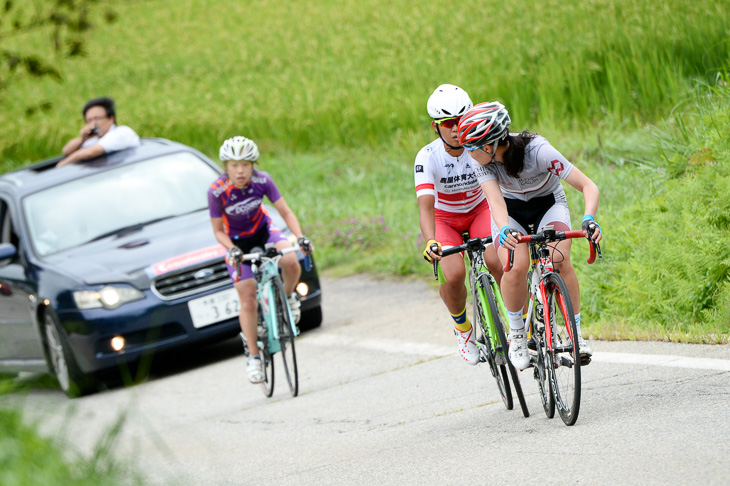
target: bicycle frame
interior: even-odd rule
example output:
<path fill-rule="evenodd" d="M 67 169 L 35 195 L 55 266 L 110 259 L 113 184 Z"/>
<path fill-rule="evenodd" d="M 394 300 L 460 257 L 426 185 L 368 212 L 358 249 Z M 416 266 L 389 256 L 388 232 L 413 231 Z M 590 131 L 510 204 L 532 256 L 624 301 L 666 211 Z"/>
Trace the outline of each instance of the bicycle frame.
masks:
<path fill-rule="evenodd" d="M 267 253 L 251 253 L 243 256 L 243 261 L 250 261 L 257 285 L 257 300 L 260 305 L 259 317 L 263 322 L 267 330 L 267 348 L 272 355 L 280 351 L 278 323 L 276 312 L 276 298 L 274 294 L 275 290 L 273 280 L 279 276 L 279 269 L 278 262 L 283 255 L 299 249 L 297 246 L 279 251 L 267 249 Z M 288 302 L 286 302 L 286 308 L 289 315 L 292 331 L 295 337 L 299 335 L 298 329 L 294 322 Z M 264 343 L 258 342 L 260 348 Z"/>
<path fill-rule="evenodd" d="M 466 251 L 466 256 L 470 264 L 469 277 L 474 298 L 478 298 L 485 313 L 487 324 L 486 330 L 488 334 L 492 349 L 491 350 L 496 359 L 497 365 L 506 364 L 506 343 L 500 343 L 497 334 L 495 319 L 491 311 L 486 294 L 486 290 L 475 283 L 483 276 L 485 276 L 491 287 L 498 306 L 504 306 L 501 295 L 496 281 L 488 269 L 484 260 L 482 251 L 478 251 L 468 248 Z M 486 346 L 481 343 L 477 342 L 477 346 Z"/>
<path fill-rule="evenodd" d="M 497 364 L 506 364 L 505 354 L 498 347 L 499 340 L 497 334 L 495 322 L 488 301 L 485 289 L 476 284 L 481 277 L 485 276 L 489 282 L 498 305 L 503 307 L 502 297 L 495 279 L 489 271 L 483 257 L 483 252 L 486 246 L 492 242 L 491 237 L 468 239 L 468 233 L 463 234 L 464 244 L 443 251 L 443 257 L 463 251 L 469 263 L 469 281 L 473 298 L 478 298 L 487 320 L 487 332 L 492 346 L 491 353 L 498 357 Z M 438 280 L 438 263 L 434 259 L 434 275 Z M 478 347 L 486 346 L 484 344 L 477 342 Z"/>

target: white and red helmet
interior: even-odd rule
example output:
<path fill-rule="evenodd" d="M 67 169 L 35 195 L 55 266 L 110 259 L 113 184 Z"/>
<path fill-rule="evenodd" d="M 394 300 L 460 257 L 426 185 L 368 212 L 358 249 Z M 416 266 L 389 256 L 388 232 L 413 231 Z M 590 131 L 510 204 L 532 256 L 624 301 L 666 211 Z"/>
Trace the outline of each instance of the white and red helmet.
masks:
<path fill-rule="evenodd" d="M 454 85 L 448 84 L 443 84 L 436 88 L 428 100 L 427 105 L 428 115 L 435 120 L 461 116 L 474 105 L 465 90 Z"/>
<path fill-rule="evenodd" d="M 509 128 L 511 121 L 507 109 L 500 102 L 488 102 L 475 105 L 462 116 L 458 126 L 458 136 L 460 144 L 465 147 L 471 149 L 483 146 L 489 144 L 495 144 L 495 149 L 499 141 L 505 139 L 509 132 Z"/>
<path fill-rule="evenodd" d="M 220 148 L 219 157 L 221 161 L 233 160 L 237 161 L 244 160 L 255 162 L 259 156 L 259 151 L 256 144 L 251 140 L 242 136 L 237 136 L 226 140 Z"/>

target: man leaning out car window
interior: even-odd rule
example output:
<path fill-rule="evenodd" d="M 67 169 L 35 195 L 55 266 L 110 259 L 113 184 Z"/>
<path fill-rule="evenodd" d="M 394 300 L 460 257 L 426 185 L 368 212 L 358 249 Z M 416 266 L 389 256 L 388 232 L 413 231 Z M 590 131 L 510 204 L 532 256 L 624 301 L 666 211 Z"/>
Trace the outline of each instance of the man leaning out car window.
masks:
<path fill-rule="evenodd" d="M 103 97 L 93 99 L 87 102 L 82 111 L 85 125 L 80 131 L 80 135 L 70 140 L 63 148 L 62 152 L 65 157 L 55 167 L 59 167 L 74 162 L 92 159 L 105 154 L 139 146 L 139 137 L 135 131 L 127 126 L 117 126 L 116 122 L 115 103 L 111 98 Z"/>

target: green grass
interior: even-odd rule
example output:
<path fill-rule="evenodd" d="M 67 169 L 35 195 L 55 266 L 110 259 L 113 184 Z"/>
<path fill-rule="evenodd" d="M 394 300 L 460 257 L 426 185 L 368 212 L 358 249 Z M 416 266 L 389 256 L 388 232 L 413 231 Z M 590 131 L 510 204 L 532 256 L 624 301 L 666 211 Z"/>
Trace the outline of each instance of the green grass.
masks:
<path fill-rule="evenodd" d="M 674 116 L 653 130 L 652 135 L 662 156 L 656 158 L 654 168 L 643 166 L 644 175 L 633 180 L 640 198 L 632 198 L 612 212 L 605 213 L 605 228 L 611 228 L 611 240 L 606 245 L 607 257 L 592 279 L 587 269 L 581 277 L 583 293 L 592 296 L 590 312 L 599 322 L 593 330 L 598 337 L 613 338 L 628 335 L 636 338 L 711 343 L 728 343 L 730 339 L 730 224 L 730 139 L 730 91 L 726 78 L 720 78 L 717 84 L 698 87 L 694 98 L 687 101 Z"/>
<path fill-rule="evenodd" d="M 259 1 L 209 0 L 162 0 L 103 3 L 92 14 L 86 58 L 57 59 L 65 82 L 20 80 L 4 88 L 0 102 L 0 165 L 5 170 L 54 154 L 80 127 L 79 107 L 90 97 L 107 94 L 117 98 L 119 122 L 133 126 L 142 136 L 160 136 L 188 143 L 215 157 L 221 140 L 236 133 L 253 137 L 262 149 L 261 167 L 271 172 L 317 246 L 320 266 L 332 274 L 368 272 L 424 277 L 430 274 L 419 255 L 422 246 L 411 171 L 416 151 L 433 138 L 425 111 L 426 99 L 436 85 L 448 82 L 464 86 L 475 101 L 499 98 L 510 107 L 514 128 L 539 131 L 598 183 L 603 192 L 599 217 L 607 232 L 605 260 L 590 269 L 578 268 L 584 283 L 587 323 L 612 320 L 641 334 L 651 325 L 670 333 L 707 333 L 707 322 L 723 320 L 716 309 L 722 302 L 723 263 L 705 260 L 637 265 L 637 249 L 664 256 L 666 244 L 627 231 L 641 223 L 669 226 L 687 206 L 681 198 L 701 201 L 686 188 L 686 159 L 708 157 L 726 163 L 722 148 L 705 149 L 689 112 L 714 103 L 706 98 L 687 100 L 695 85 L 712 84 L 730 63 L 730 13 L 723 2 L 678 0 L 669 5 L 633 0 L 565 2 L 554 0 L 501 4 L 467 1 L 456 6 L 437 2 L 325 1 L 312 3 L 298 0 L 282 5 Z M 687 281 L 687 303 L 671 298 L 672 285 L 637 311 L 633 301 L 658 273 L 628 282 L 623 275 L 642 274 L 645 266 L 669 271 Z M 21 47 L 34 54 L 48 48 L 48 32 L 34 32 L 2 38 L 3 48 Z M 724 189 L 711 173 L 692 179 L 694 183 Z M 580 217 L 582 197 L 568 190 L 574 217 Z M 102 17 L 111 7 L 118 15 L 118 21 L 106 26 Z M 701 207 L 712 208 L 722 200 L 706 199 Z M 663 207 L 665 218 L 644 213 Z M 681 241 L 706 243 L 704 234 Z M 679 230 L 686 235 L 695 222 L 689 221 Z M 27 110 L 50 103 L 52 110 Z M 667 126 L 662 133 L 646 127 Z M 577 257 L 587 250 L 576 244 Z"/>
<path fill-rule="evenodd" d="M 0 409 L 0 483 L 4 486 L 52 486 L 72 484 L 76 486 L 119 485 L 131 485 L 144 484 L 139 474 L 123 466 L 121 462 L 113 458 L 116 442 L 126 417 L 122 415 L 101 437 L 99 441 L 93 448 L 93 452 L 88 458 L 72 448 L 62 436 L 64 429 L 55 437 L 45 437 L 49 434 L 39 434 L 39 426 L 24 416 L 20 409 L 2 405 Z M 0 375 L 0 398 L 9 393 L 22 393 L 30 387 L 43 387 L 48 386 L 46 379 L 42 377 L 38 380 L 13 380 L 8 376 Z"/>
<path fill-rule="evenodd" d="M 78 132 L 79 108 L 90 97 L 109 94 L 118 100 L 120 122 L 132 125 L 142 134 L 179 139 L 213 154 L 222 138 L 241 131 L 259 141 L 265 152 L 327 150 L 331 147 L 389 147 L 421 137 L 426 122 L 425 101 L 435 86 L 447 81 L 465 87 L 476 102 L 499 98 L 510 107 L 515 125 L 571 129 L 589 127 L 603 128 L 628 123 L 633 126 L 664 116 L 681 97 L 693 78 L 710 79 L 727 64 L 730 14 L 723 1 L 678 0 L 664 6 L 648 1 L 606 0 L 491 3 L 468 1 L 458 3 L 363 0 L 292 1 L 284 5 L 260 1 L 218 0 L 158 0 L 112 4 L 120 19 L 105 27 L 100 8 L 91 21 L 98 27 L 90 32 L 86 58 L 63 62 L 63 85 L 47 78 L 39 83 L 15 83 L 3 93 L 0 121 L 5 129 L 0 146 L 1 157 L 19 163 L 56 153 L 64 141 Z M 40 51 L 49 39 L 37 33 L 5 38 L 4 44 Z M 52 102 L 52 110 L 24 116 L 26 106 Z"/>

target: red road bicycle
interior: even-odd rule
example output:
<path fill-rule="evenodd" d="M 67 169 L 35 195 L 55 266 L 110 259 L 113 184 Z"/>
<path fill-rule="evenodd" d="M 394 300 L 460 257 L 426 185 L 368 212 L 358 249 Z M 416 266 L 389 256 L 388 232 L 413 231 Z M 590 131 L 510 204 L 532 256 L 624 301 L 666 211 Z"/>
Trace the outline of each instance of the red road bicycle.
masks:
<path fill-rule="evenodd" d="M 575 424 L 579 413 L 581 390 L 581 365 L 591 361 L 581 362 L 578 345 L 574 311 L 567 287 L 562 277 L 554 270 L 552 253 L 559 252 L 551 243 L 574 238 L 586 238 L 582 231 L 556 232 L 552 226 L 546 226 L 542 232 L 529 235 L 514 234 L 520 243 L 529 245 L 531 264 L 528 274 L 529 300 L 526 320 L 529 338 L 528 343 L 534 375 L 537 382 L 543 407 L 548 418 L 553 418 L 556 406 L 564 423 L 569 426 Z M 590 245 L 589 265 L 602 256 L 599 244 L 589 239 Z M 513 265 L 514 252 L 510 250 L 509 261 L 504 270 L 509 271 Z"/>

